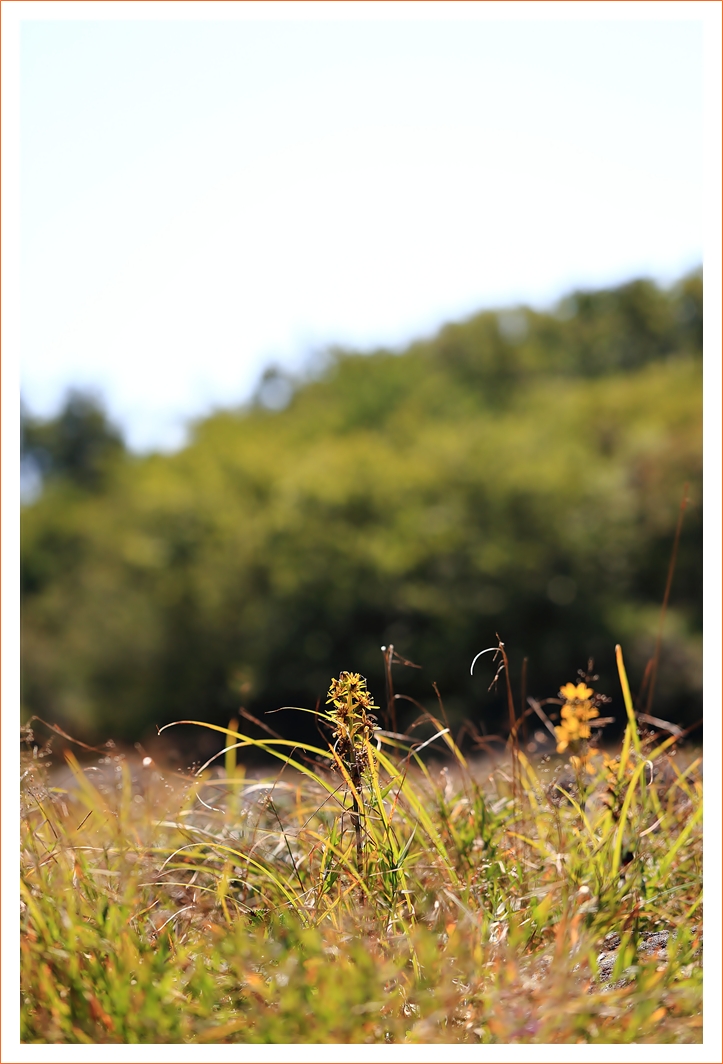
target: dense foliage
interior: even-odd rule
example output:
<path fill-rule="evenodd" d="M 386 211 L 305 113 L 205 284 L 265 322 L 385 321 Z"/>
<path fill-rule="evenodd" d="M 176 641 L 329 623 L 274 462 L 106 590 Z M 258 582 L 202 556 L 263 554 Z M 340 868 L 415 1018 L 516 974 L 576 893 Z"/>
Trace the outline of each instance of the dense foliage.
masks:
<path fill-rule="evenodd" d="M 302 380 L 267 372 L 254 402 L 239 410 L 220 411 L 194 425 L 190 443 L 177 454 L 136 456 L 119 447 L 113 430 L 83 409 L 92 447 L 61 427 L 79 428 L 67 410 L 51 423 L 31 423 L 33 447 L 45 453 L 43 491 L 22 510 L 23 708 L 88 736 L 138 739 L 144 731 L 182 716 L 225 723 L 241 702 L 256 714 L 284 705 L 313 706 L 325 696 L 329 676 L 351 667 L 383 690 L 383 644 L 424 667 L 397 677 L 398 688 L 428 703 L 436 680 L 452 722 L 470 718 L 491 731 L 499 725 L 500 696 L 486 691 L 493 674 L 481 663 L 470 678 L 470 659 L 499 635 L 507 644 L 516 692 L 524 656 L 528 656 L 527 692 L 553 695 L 560 678 L 595 660 L 602 689 L 614 690 L 614 643 L 624 643 L 635 688 L 654 647 L 674 534 L 685 483 L 690 495 L 665 627 L 654 712 L 688 725 L 700 716 L 702 564 L 702 277 L 695 273 L 667 292 L 644 280 L 606 291 L 575 293 L 548 314 L 525 309 L 481 313 L 401 352 L 333 352 Z M 283 714 L 271 719 L 285 734 L 299 715 Z"/>
<path fill-rule="evenodd" d="M 27 477 L 54 480 L 61 477 L 87 489 L 97 489 L 101 487 L 107 469 L 123 450 L 123 442 L 119 431 L 109 424 L 98 401 L 91 396 L 71 389 L 59 417 L 47 421 L 35 417 L 23 410 L 21 418 L 21 447 L 23 471 Z"/>

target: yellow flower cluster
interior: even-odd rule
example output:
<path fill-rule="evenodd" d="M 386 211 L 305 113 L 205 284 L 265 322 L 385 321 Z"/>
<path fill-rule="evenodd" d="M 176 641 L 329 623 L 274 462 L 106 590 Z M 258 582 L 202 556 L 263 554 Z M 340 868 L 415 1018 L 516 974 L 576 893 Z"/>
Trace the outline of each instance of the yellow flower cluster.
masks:
<path fill-rule="evenodd" d="M 354 709 L 361 709 L 369 711 L 379 708 L 373 703 L 372 695 L 366 690 L 366 679 L 359 674 L 345 672 L 341 672 L 339 679 L 333 678 L 328 694 L 327 704 L 332 703 L 338 712 L 343 715 Z"/>
<path fill-rule="evenodd" d="M 332 715 L 336 726 L 335 737 L 341 756 L 348 760 L 355 758 L 363 751 L 364 743 L 371 738 L 377 726 L 372 711 L 378 708 L 366 686 L 366 680 L 359 674 L 342 672 L 338 679 L 332 679 L 327 700 L 334 708 Z"/>
<path fill-rule="evenodd" d="M 559 696 L 565 700 L 561 712 L 561 722 L 554 730 L 558 740 L 557 752 L 562 753 L 571 743 L 575 743 L 590 737 L 591 731 L 589 721 L 599 716 L 599 711 L 593 704 L 592 699 L 595 692 L 583 683 L 577 684 L 568 683 L 560 689 Z"/>

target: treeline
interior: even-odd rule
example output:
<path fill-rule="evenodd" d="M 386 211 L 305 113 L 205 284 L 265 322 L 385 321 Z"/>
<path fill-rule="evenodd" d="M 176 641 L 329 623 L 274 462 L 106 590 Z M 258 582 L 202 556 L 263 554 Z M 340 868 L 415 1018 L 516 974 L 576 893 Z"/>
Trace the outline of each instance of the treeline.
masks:
<path fill-rule="evenodd" d="M 690 491 L 667 618 L 653 713 L 687 724 L 700 717 L 702 593 L 702 277 L 697 272 L 667 291 L 642 280 L 612 290 L 574 293 L 548 314 L 524 308 L 478 314 L 398 353 L 334 350 L 303 380 L 268 371 L 252 404 L 198 421 L 187 446 L 174 455 L 131 455 L 95 400 L 75 394 L 50 422 L 23 415 L 23 471 L 42 488 L 22 512 L 22 625 L 23 709 L 91 738 L 137 739 L 170 719 L 190 718 L 226 723 L 240 704 L 257 714 L 286 705 L 313 707 L 342 668 L 364 673 L 379 702 L 384 698 L 383 644 L 423 667 L 395 672 L 396 689 L 435 707 L 434 680 L 453 724 L 470 718 L 481 731 L 499 727 L 503 692 L 486 691 L 495 671 L 488 655 L 470 678 L 471 657 L 501 636 L 509 652 L 516 697 L 525 656 L 527 693 L 550 697 L 594 657 L 600 688 L 618 696 L 612 648 L 622 642 L 635 687 L 653 650 L 684 484 Z M 289 713 L 266 719 L 285 734 L 299 735 L 300 723 Z M 400 727 L 419 712 L 409 701 L 398 701 Z"/>

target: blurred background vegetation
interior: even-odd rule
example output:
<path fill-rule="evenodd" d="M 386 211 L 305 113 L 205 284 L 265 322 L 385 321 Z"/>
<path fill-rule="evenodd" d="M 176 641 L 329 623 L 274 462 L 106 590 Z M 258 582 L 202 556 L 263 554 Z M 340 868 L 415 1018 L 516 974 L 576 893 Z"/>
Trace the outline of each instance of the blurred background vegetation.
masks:
<path fill-rule="evenodd" d="M 690 491 L 667 618 L 653 713 L 686 726 L 701 716 L 702 540 L 702 275 L 695 272 L 667 291 L 643 279 L 611 290 L 574 292 L 548 314 L 521 308 L 479 314 L 398 351 L 327 351 L 303 377 L 268 369 L 253 401 L 240 409 L 217 412 L 195 424 L 187 447 L 172 455 L 130 453 L 96 398 L 74 392 L 57 418 L 42 421 L 23 411 L 22 608 L 23 714 L 37 714 L 87 740 L 145 740 L 167 721 L 190 717 L 225 724 L 241 704 L 257 715 L 285 705 L 314 707 L 341 669 L 362 672 L 383 705 L 385 644 L 423 668 L 395 670 L 395 687 L 435 708 L 434 680 L 453 725 L 470 718 L 481 732 L 503 728 L 503 690 L 487 692 L 495 669 L 488 655 L 470 678 L 471 658 L 501 635 L 510 656 L 513 690 L 519 693 L 523 657 L 528 657 L 526 693 L 551 697 L 592 658 L 620 719 L 613 644 L 622 643 L 634 689 L 653 651 L 684 484 Z M 299 738 L 311 718 L 287 713 L 268 718 L 278 731 Z M 399 703 L 399 727 L 418 714 L 410 702 Z"/>

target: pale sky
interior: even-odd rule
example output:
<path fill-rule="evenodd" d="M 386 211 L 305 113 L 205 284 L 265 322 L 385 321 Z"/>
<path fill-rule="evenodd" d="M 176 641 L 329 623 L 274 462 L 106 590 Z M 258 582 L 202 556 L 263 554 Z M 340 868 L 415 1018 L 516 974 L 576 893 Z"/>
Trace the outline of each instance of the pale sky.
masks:
<path fill-rule="evenodd" d="M 428 19 L 406 18 L 307 18 L 300 3 L 297 18 L 225 20 L 192 19 L 65 21 L 61 2 L 55 20 L 22 22 L 20 61 L 21 241 L 21 382 L 23 399 L 33 413 L 51 414 L 69 386 L 96 388 L 135 449 L 179 446 L 187 419 L 246 400 L 271 360 L 293 368 L 327 344 L 398 346 L 477 310 L 526 302 L 547 308 L 574 286 L 612 285 L 643 274 L 668 283 L 703 260 L 703 34 L 694 3 L 686 21 L 579 20 L 580 5 L 566 5 L 572 17 L 550 21 L 498 21 L 473 17 Z"/>

